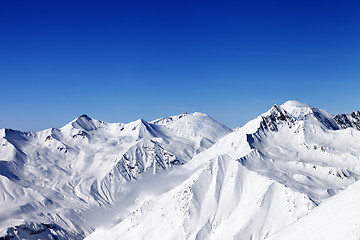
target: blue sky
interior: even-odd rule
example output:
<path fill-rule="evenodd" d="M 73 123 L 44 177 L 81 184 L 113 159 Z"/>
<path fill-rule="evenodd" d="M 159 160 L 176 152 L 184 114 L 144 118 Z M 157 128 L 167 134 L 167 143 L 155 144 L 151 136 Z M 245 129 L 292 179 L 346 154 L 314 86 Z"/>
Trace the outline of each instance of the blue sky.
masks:
<path fill-rule="evenodd" d="M 94 118 L 110 122 L 127 122 L 141 118 L 149 121 L 160 117 L 195 111 L 205 112 L 217 120 L 231 127 L 242 125 L 268 109 L 274 104 L 294 99 L 325 109 L 333 113 L 346 113 L 360 109 L 360 1 L 155 1 L 25 1 L 3 0 L 0 4 L 0 70 L 1 108 L 0 127 L 28 130 L 39 130 L 51 127 L 60 127 L 81 114 L 85 113 Z"/>

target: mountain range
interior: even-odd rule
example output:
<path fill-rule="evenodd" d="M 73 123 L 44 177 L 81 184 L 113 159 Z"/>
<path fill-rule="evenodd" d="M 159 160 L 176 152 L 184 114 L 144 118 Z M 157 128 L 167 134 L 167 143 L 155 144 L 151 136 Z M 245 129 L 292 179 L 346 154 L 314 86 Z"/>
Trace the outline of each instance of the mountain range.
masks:
<path fill-rule="evenodd" d="M 37 132 L 25 132 L 9 129 L 0 129 L 0 239 L 210 239 L 320 239 L 360 239 L 360 209 L 357 205 L 360 195 L 358 180 L 360 176 L 360 112 L 333 115 L 326 111 L 297 101 L 289 101 L 281 105 L 274 105 L 266 112 L 241 127 L 232 130 L 203 113 L 182 114 L 147 122 L 143 118 L 130 123 L 108 123 L 82 115 L 60 129 L 52 128 Z"/>

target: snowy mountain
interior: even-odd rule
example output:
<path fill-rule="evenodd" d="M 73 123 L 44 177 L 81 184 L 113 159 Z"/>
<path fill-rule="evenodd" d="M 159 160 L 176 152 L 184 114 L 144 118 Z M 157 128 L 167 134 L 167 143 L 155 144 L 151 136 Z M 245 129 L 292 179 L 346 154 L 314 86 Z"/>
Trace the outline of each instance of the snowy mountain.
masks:
<path fill-rule="evenodd" d="M 357 144 L 360 140 L 360 132 L 352 128 L 344 129 L 336 124 L 330 113 L 292 100 L 280 106 L 276 105 L 268 111 L 234 132 L 227 135 L 207 150 L 197 155 L 187 164 L 176 169 L 173 177 L 182 180 L 166 188 L 172 189 L 159 195 L 138 195 L 137 202 L 127 215 L 120 211 L 123 218 L 114 221 L 113 226 L 99 228 L 87 239 L 97 239 L 101 237 L 109 239 L 265 239 L 300 219 L 325 200 L 358 180 L 360 172 L 359 165 L 360 148 Z M 156 189 L 159 184 L 153 183 L 152 188 Z"/>
<path fill-rule="evenodd" d="M 79 215 L 95 206 L 111 206 L 123 192 L 122 185 L 129 181 L 136 181 L 144 172 L 156 173 L 186 163 L 196 154 L 210 146 L 221 137 L 228 134 L 231 130 L 215 121 L 206 115 L 195 114 L 186 114 L 186 121 L 177 123 L 177 127 L 207 123 L 204 127 L 198 126 L 189 132 L 187 137 L 160 124 L 151 124 L 141 119 L 127 124 L 119 123 L 108 123 L 96 120 L 84 115 L 79 117 L 60 129 L 49 129 L 39 132 L 24 132 L 7 129 L 2 129 L 0 133 L 1 140 L 0 151 L 0 197 L 2 204 L 0 210 L 0 227 L 1 235 L 8 231 L 8 236 L 14 236 L 15 226 L 20 226 L 32 232 L 50 231 L 52 235 L 71 239 L 75 237 L 81 239 L 92 231 L 92 226 L 88 225 Z M 55 224 L 49 231 L 44 224 Z M 205 130 L 211 132 L 211 135 L 206 135 Z"/>
<path fill-rule="evenodd" d="M 347 209 L 347 205 L 355 207 L 356 202 L 347 198 L 357 199 L 357 181 L 360 176 L 360 149 L 359 112 L 334 116 L 326 111 L 295 101 L 289 101 L 281 105 L 274 105 L 270 110 L 233 131 L 202 113 L 182 114 L 148 122 L 140 120 L 127 124 L 96 121 L 85 115 L 78 118 L 62 128 L 27 133 L 5 129 L 1 130 L 0 161 L 1 204 L 0 213 L 0 236 L 41 239 L 53 236 L 62 239 L 131 239 L 290 239 L 292 232 L 300 234 L 310 229 L 317 233 L 305 235 L 316 239 L 327 234 L 319 222 L 332 217 L 325 215 L 332 211 L 335 213 L 343 209 L 338 222 L 349 217 L 351 226 L 343 229 L 342 233 L 350 239 L 356 239 L 358 221 L 353 213 Z M 336 227 L 329 219 L 327 226 Z"/>
<path fill-rule="evenodd" d="M 214 120 L 205 114 L 197 112 L 191 114 L 184 114 L 163 118 L 155 120 L 150 123 L 157 125 L 162 125 L 170 129 L 187 138 L 194 138 L 198 139 L 198 143 L 203 147 L 209 146 L 222 137 L 228 133 L 232 130 L 225 126 Z M 220 128 L 223 131 L 219 131 Z"/>

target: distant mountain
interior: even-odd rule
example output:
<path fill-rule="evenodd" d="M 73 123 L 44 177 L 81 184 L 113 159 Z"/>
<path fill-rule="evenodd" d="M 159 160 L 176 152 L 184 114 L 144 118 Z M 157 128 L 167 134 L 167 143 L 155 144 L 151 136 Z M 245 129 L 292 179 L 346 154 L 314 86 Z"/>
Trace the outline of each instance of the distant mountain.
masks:
<path fill-rule="evenodd" d="M 208 115 L 202 113 L 196 112 L 192 114 L 186 113 L 175 116 L 167 117 L 152 121 L 151 123 L 157 125 L 161 125 L 176 132 L 181 135 L 188 138 L 195 138 L 200 139 L 199 144 L 211 145 L 225 135 L 232 131 L 232 130 L 209 117 Z"/>
<path fill-rule="evenodd" d="M 355 203 L 351 198 L 357 199 L 356 185 L 352 186 L 360 177 L 360 149 L 359 112 L 334 116 L 326 111 L 295 101 L 289 101 L 281 105 L 275 105 L 265 113 L 233 131 L 203 113 L 183 114 L 147 122 L 141 119 L 127 124 L 102 122 L 83 115 L 60 129 L 49 129 L 36 133 L 2 129 L 0 133 L 0 207 L 0 237 L 19 239 L 93 239 L 289 239 L 293 231 L 299 239 L 317 239 L 322 236 L 331 236 L 322 230 L 319 222 L 326 218 L 332 219 L 324 224 L 340 227 L 346 216 L 356 216 L 350 211 L 345 210 L 337 220 L 326 214 L 331 211 L 336 212 Z M 351 226 L 342 228 L 345 239 L 357 239 L 357 219 L 347 221 Z"/>

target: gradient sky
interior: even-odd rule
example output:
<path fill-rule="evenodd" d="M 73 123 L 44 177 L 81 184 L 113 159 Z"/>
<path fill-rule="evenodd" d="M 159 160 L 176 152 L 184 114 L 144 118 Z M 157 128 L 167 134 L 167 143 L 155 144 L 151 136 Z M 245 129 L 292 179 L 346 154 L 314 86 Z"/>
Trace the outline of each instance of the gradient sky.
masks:
<path fill-rule="evenodd" d="M 136 1 L 65 1 L 61 0 L 33 1 L 1 0 L 0 5 L 0 77 L 1 101 L 0 128 L 10 128 L 26 130 L 39 130 L 51 127 L 61 127 L 84 112 L 94 118 L 110 122 L 128 122 L 141 118 L 148 121 L 161 117 L 188 112 L 201 111 L 232 128 L 241 125 L 267 110 L 274 104 L 292 99 L 325 109 L 334 114 L 360 110 L 360 1 L 268 1 Z"/>

